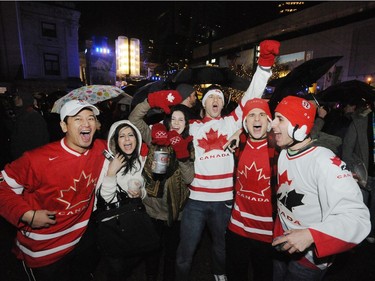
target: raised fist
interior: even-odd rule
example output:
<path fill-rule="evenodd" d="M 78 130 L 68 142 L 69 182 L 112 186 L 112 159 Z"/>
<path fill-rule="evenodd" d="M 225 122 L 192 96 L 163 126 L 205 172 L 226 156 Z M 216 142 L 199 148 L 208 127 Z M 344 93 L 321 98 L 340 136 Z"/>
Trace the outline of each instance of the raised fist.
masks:
<path fill-rule="evenodd" d="M 260 43 L 260 55 L 258 61 L 258 65 L 265 67 L 270 67 L 274 64 L 275 58 L 279 53 L 280 43 L 280 42 L 273 40 L 265 40 Z"/>
<path fill-rule="evenodd" d="M 162 124 L 161 123 L 157 123 L 152 126 L 151 133 L 152 139 L 152 143 L 157 145 L 161 145 L 166 146 L 164 145 L 169 145 L 169 141 L 168 134 L 166 127 Z"/>
<path fill-rule="evenodd" d="M 148 102 L 151 108 L 157 107 L 161 108 L 167 114 L 171 113 L 170 112 L 170 108 L 168 107 L 178 104 L 182 102 L 182 98 L 179 92 L 175 90 L 163 90 L 159 91 L 148 94 Z"/>

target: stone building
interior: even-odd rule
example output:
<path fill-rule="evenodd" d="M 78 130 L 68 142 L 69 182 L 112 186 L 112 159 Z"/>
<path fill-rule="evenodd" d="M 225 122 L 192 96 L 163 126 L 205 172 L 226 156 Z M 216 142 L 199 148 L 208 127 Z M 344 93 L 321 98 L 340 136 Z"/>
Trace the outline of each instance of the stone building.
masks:
<path fill-rule="evenodd" d="M 78 38 L 78 32 L 80 13 L 74 9 L 74 5 L 68 2 L 5 1 L 0 3 L 0 82 L 11 82 L 15 88 L 26 88 L 33 92 L 49 92 L 71 88 L 75 88 L 80 85 Z"/>

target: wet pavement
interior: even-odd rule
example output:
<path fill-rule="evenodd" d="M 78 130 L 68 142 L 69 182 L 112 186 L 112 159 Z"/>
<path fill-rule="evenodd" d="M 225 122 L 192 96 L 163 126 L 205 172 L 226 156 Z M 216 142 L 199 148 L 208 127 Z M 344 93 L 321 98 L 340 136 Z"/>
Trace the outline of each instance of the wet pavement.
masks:
<path fill-rule="evenodd" d="M 336 260 L 330 268 L 324 280 L 325 281 L 375 281 L 375 244 L 370 244 L 365 240 L 353 250 L 337 255 Z M 23 270 L 11 252 L 12 237 L 14 236 L 14 229 L 0 217 L 0 281 L 28 281 L 23 274 Z M 210 271 L 210 239 L 207 231 L 202 240 L 193 262 L 192 277 L 192 281 L 214 281 L 213 277 Z M 144 265 L 140 264 L 134 271 L 134 274 L 126 281 L 144 281 Z M 105 276 L 100 273 L 100 267 L 95 281 L 106 281 Z"/>

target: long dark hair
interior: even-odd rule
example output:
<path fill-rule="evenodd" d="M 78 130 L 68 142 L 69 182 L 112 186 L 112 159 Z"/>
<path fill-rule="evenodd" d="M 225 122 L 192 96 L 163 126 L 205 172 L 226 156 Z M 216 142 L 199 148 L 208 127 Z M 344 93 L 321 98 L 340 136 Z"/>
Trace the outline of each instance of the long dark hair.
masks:
<path fill-rule="evenodd" d="M 139 137 L 139 136 L 133 127 L 128 124 L 124 123 L 124 124 L 119 125 L 115 130 L 113 137 L 115 142 L 115 146 L 117 153 L 119 153 L 124 156 L 126 160 L 123 167 L 125 167 L 123 174 L 124 175 L 136 168 L 136 163 L 138 163 L 139 167 L 137 171 L 140 169 L 141 164 L 139 159 L 139 155 L 140 147 L 142 143 L 142 141 Z M 118 139 L 120 130 L 124 128 L 131 128 L 131 129 L 134 134 L 136 138 L 136 147 L 132 153 L 131 155 L 127 154 L 122 151 L 118 144 Z"/>

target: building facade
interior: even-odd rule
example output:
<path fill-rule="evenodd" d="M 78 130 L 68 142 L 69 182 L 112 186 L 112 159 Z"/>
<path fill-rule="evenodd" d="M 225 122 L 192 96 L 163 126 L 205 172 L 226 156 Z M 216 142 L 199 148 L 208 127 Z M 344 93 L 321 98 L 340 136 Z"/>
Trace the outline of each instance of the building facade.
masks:
<path fill-rule="evenodd" d="M 51 91 L 57 88 L 64 89 L 64 88 L 75 87 L 80 83 L 79 53 L 78 46 L 78 33 L 80 12 L 74 10 L 74 6 L 66 2 L 51 2 L 13 1 L 0 3 L 0 82 L 13 82 L 17 88 L 26 88 L 32 91 Z"/>
<path fill-rule="evenodd" d="M 231 57 L 236 57 L 237 64 L 245 64 L 251 68 L 255 61 L 256 46 L 264 39 L 273 39 L 281 41 L 280 56 L 287 56 L 295 54 L 305 54 L 302 62 L 307 59 L 332 56 L 343 56 L 336 64 L 335 82 L 345 81 L 355 79 L 363 81 L 375 80 L 375 56 L 372 52 L 375 48 L 375 2 L 351 1 L 333 1 L 320 4 L 236 34 L 213 42 L 210 51 L 208 44 L 194 49 L 193 56 L 196 64 L 205 64 L 211 51 L 211 56 L 222 66 L 227 66 L 234 62 L 227 59 Z M 318 82 L 318 89 L 326 88 L 327 84 L 323 77 Z"/>

